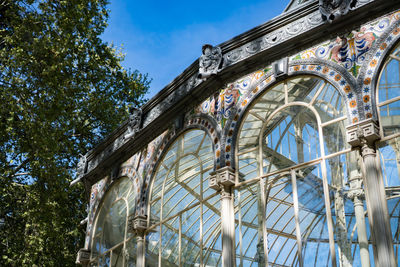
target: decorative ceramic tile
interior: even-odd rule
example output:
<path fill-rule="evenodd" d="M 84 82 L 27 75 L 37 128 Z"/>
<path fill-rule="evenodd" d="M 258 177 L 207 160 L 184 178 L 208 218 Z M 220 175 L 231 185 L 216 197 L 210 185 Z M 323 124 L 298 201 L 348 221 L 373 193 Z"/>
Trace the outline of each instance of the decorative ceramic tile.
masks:
<path fill-rule="evenodd" d="M 364 25 L 359 28 L 348 33 L 304 51 L 291 58 L 291 60 L 295 60 L 315 58 L 328 60 L 339 64 L 348 70 L 356 79 L 360 73 L 360 69 L 366 58 L 368 52 L 377 40 L 385 31 L 390 25 L 396 21 L 396 17 L 392 14 L 375 20 Z"/>
<path fill-rule="evenodd" d="M 374 97 L 376 96 L 374 90 L 376 89 L 376 85 L 379 73 L 378 72 L 380 71 L 385 59 L 391 48 L 400 38 L 400 12 L 396 12 L 387 18 L 387 23 L 392 26 L 385 28 L 387 29 L 382 39 L 377 43 L 370 60 L 367 64 L 365 75 L 361 82 L 361 90 L 363 106 L 363 109 L 365 113 L 365 117 L 368 118 L 374 117 L 376 120 L 377 116 L 373 107 L 373 103 L 375 103 Z"/>
<path fill-rule="evenodd" d="M 89 247 L 91 233 L 92 227 L 93 229 L 94 218 L 96 211 L 107 188 L 107 186 L 109 179 L 110 178 L 106 177 L 96 183 L 92 185 L 90 196 L 89 206 L 88 211 L 88 219 L 86 232 L 85 243 L 85 248 L 88 249 Z"/>
<path fill-rule="evenodd" d="M 239 79 L 236 81 L 227 85 L 225 88 L 217 92 L 206 100 L 199 106 L 195 109 L 195 113 L 202 113 L 211 115 L 215 118 L 223 129 L 227 120 L 230 119 L 232 114 L 234 113 L 233 110 L 238 102 L 240 102 L 242 98 L 254 85 L 256 83 L 271 69 L 266 67 L 265 69 L 257 71 L 251 74 Z"/>

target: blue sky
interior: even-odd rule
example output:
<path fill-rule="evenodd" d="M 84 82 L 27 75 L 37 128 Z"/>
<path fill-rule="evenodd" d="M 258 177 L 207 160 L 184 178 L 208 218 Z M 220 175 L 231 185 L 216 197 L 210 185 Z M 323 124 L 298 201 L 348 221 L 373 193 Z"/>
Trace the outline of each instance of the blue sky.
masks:
<path fill-rule="evenodd" d="M 185 1 L 145 1 L 111 0 L 109 7 L 111 12 L 107 28 L 102 37 L 104 41 L 111 43 L 118 47 L 122 47 L 122 51 L 126 56 L 122 66 L 126 68 L 137 69 L 143 73 L 147 73 L 152 80 L 147 98 L 150 98 L 163 88 L 200 56 L 202 45 L 206 43 L 217 45 L 232 38 L 277 16 L 282 13 L 289 0 L 261 0 L 247 1 L 221 0 Z"/>

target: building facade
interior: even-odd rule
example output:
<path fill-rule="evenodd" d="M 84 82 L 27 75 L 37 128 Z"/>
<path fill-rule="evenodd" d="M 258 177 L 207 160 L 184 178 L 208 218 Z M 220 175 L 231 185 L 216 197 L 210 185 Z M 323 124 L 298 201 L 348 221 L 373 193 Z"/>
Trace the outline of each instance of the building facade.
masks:
<path fill-rule="evenodd" d="M 83 182 L 88 193 L 89 205 L 88 216 L 83 222 L 87 227 L 84 247 L 78 253 L 77 262 L 87 266 L 400 266 L 400 0 L 297 1 L 291 1 L 283 14 L 218 46 L 203 45 L 200 58 L 140 109 L 132 110 L 130 118 L 94 149 L 86 154 L 79 163 L 76 182 Z"/>

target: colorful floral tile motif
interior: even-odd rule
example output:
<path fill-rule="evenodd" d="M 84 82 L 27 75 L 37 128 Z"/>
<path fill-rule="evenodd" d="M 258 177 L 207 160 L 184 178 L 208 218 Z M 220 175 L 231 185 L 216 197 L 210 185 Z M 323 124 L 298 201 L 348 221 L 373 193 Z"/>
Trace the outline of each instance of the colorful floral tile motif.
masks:
<path fill-rule="evenodd" d="M 227 132 L 225 147 L 225 166 L 232 166 L 232 162 L 234 159 L 234 149 L 232 149 L 234 145 L 233 142 L 233 136 L 235 132 L 239 122 L 245 111 L 253 98 L 259 94 L 262 90 L 264 88 L 273 83 L 276 79 L 271 75 L 267 76 L 269 77 L 264 77 L 255 87 L 248 91 L 246 95 L 241 99 L 237 102 L 237 112 L 228 125 L 229 129 Z"/>
<path fill-rule="evenodd" d="M 194 112 L 197 114 L 201 113 L 210 115 L 215 118 L 222 128 L 225 126 L 227 120 L 229 120 L 233 112 L 235 105 L 241 101 L 242 97 L 246 95 L 249 90 L 251 90 L 256 83 L 260 81 L 271 68 L 265 68 L 265 69 L 257 71 L 238 80 L 234 82 L 229 84 L 223 89 L 218 91 L 217 93 L 210 97 L 197 107 Z"/>
<path fill-rule="evenodd" d="M 325 66 L 313 64 L 301 64 L 299 65 L 290 66 L 289 73 L 293 74 L 300 73 L 314 73 L 318 75 L 323 77 L 338 89 L 345 97 L 345 101 L 348 106 L 349 116 L 353 124 L 359 121 L 358 107 L 357 102 L 357 95 L 352 87 L 342 74 L 336 70 L 328 66 Z"/>
<path fill-rule="evenodd" d="M 107 187 L 107 184 L 109 179 L 110 178 L 106 177 L 94 184 L 91 189 L 89 204 L 88 217 L 85 240 L 85 248 L 88 249 L 90 240 L 91 233 L 93 226 L 95 213 Z"/>
<path fill-rule="evenodd" d="M 158 145 L 156 148 L 157 153 L 152 155 L 155 156 L 149 160 L 144 172 L 143 178 L 145 179 L 142 187 L 141 198 L 139 199 L 137 204 L 136 215 L 141 215 L 145 216 L 147 211 L 147 206 L 146 199 L 148 195 L 152 177 L 154 176 L 154 172 L 157 167 L 157 163 L 162 159 L 163 153 L 168 151 L 168 146 L 181 134 L 185 131 L 189 129 L 201 129 L 206 131 L 210 136 L 213 141 L 215 166 L 216 168 L 220 168 L 221 164 L 220 162 L 221 148 L 221 135 L 213 118 L 206 115 L 195 115 L 191 114 L 186 118 L 182 129 L 177 132 L 174 128 L 173 128 L 166 132 L 162 135 L 162 141 L 158 143 Z"/>
<path fill-rule="evenodd" d="M 400 38 L 400 11 L 391 16 L 391 21 L 395 20 L 396 22 L 393 27 L 389 28 L 390 32 L 388 34 L 385 39 L 381 40 L 367 65 L 367 68 L 361 84 L 362 88 L 361 92 L 362 94 L 362 98 L 363 108 L 366 118 L 377 117 L 372 107 L 374 102 L 372 98 L 376 95 L 372 92 L 374 86 L 372 83 L 374 77 L 377 77 L 380 66 L 384 63 L 383 59 L 389 51 L 389 47 L 391 47 L 393 43 L 397 42 Z"/>
<path fill-rule="evenodd" d="M 295 60 L 317 58 L 332 61 L 339 64 L 348 70 L 353 76 L 357 78 L 360 72 L 361 67 L 366 58 L 367 53 L 375 43 L 380 36 L 384 33 L 387 28 L 397 20 L 395 14 L 392 14 L 375 20 L 362 26 L 358 30 L 354 30 L 346 35 L 338 37 L 334 39 L 302 52 L 292 57 L 291 60 Z"/>

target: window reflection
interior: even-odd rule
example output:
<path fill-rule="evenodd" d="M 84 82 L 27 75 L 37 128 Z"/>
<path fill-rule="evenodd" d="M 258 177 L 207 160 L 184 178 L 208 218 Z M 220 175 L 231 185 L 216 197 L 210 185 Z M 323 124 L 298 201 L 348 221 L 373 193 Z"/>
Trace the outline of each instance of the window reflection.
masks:
<path fill-rule="evenodd" d="M 312 76 L 293 78 L 270 88 L 252 104 L 245 116 L 238 141 L 238 160 L 239 170 L 244 176 L 243 180 L 249 183 L 237 187 L 235 200 L 236 214 L 236 233 L 237 237 L 236 260 L 238 266 L 328 266 L 335 262 L 345 264 L 353 262 L 350 237 L 354 223 L 354 216 L 344 215 L 353 209 L 352 202 L 342 194 L 346 180 L 345 157 L 328 160 L 327 156 L 336 153 L 343 154 L 348 147 L 345 137 L 345 129 L 347 122 L 344 102 L 340 93 L 330 83 Z"/>
<path fill-rule="evenodd" d="M 192 130 L 184 133 L 173 143 L 160 163 L 154 177 L 150 201 L 152 226 L 147 237 L 146 260 L 146 266 L 219 266 L 221 262 L 220 217 L 219 197 L 215 191 L 209 188 L 207 179 L 209 174 L 213 169 L 213 149 L 211 139 L 203 130 Z"/>
<path fill-rule="evenodd" d="M 105 196 L 102 203 L 96 220 L 95 229 L 92 241 L 91 258 L 91 266 L 111 266 L 115 267 L 124 266 L 136 266 L 136 246 L 134 238 L 127 234 L 127 219 L 129 215 L 128 212 L 135 208 L 128 204 L 134 203 L 135 195 L 132 189 L 131 181 L 127 178 L 122 178 L 113 184 Z"/>

